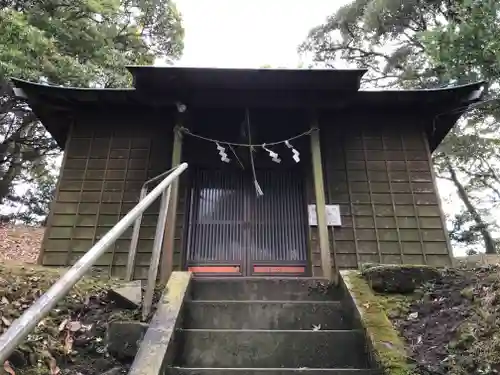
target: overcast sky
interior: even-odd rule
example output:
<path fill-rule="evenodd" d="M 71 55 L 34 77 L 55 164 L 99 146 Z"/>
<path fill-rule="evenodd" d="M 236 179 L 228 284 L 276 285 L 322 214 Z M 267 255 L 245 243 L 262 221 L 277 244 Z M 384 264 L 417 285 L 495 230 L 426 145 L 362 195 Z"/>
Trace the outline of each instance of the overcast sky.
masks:
<path fill-rule="evenodd" d="M 182 15 L 186 32 L 184 41 L 185 45 L 184 56 L 178 64 L 187 66 L 255 68 L 268 64 L 274 67 L 297 68 L 300 62 L 297 47 L 306 37 L 311 28 L 321 23 L 340 6 L 349 2 L 349 0 L 251 0 L 247 1 L 237 0 L 175 0 Z"/>

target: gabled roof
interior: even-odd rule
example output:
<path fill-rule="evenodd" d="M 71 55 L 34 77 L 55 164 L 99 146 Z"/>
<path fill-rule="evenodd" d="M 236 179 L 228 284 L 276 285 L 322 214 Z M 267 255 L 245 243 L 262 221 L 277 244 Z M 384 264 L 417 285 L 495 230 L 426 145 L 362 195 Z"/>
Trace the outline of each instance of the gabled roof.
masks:
<path fill-rule="evenodd" d="M 190 107 L 310 108 L 360 112 L 368 110 L 375 111 L 417 111 L 428 117 L 435 117 L 427 132 L 431 149 L 435 149 L 469 105 L 480 100 L 484 81 L 460 86 L 425 90 L 395 90 L 367 91 L 359 90 L 360 80 L 367 70 L 300 70 L 278 69 L 229 69 L 162 67 L 128 67 L 134 78 L 134 88 L 117 89 L 77 88 L 44 85 L 12 78 L 18 94 L 27 98 L 30 105 L 48 130 L 62 147 L 70 125 L 63 115 L 79 109 L 120 107 L 127 108 L 134 106 L 144 108 L 150 107 L 173 108 L 180 102 Z"/>
<path fill-rule="evenodd" d="M 207 68 L 170 67 L 134 66 L 126 67 L 132 74 L 135 87 L 140 90 L 161 91 L 168 89 L 190 90 L 217 89 L 260 90 L 321 90 L 354 91 L 359 90 L 362 77 L 368 71 L 365 69 L 349 70 L 315 69 L 311 70 L 299 69 L 229 69 Z"/>

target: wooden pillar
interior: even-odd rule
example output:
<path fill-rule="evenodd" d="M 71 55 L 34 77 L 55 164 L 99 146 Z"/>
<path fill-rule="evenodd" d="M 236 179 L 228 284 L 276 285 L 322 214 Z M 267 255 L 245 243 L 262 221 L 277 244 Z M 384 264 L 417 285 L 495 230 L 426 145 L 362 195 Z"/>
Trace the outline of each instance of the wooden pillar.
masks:
<path fill-rule="evenodd" d="M 173 270 L 173 262 L 175 235 L 177 211 L 179 191 L 179 179 L 183 177 L 181 176 L 172 183 L 171 188 L 170 199 L 168 208 L 166 226 L 164 234 L 162 256 L 160 271 L 160 281 L 162 284 L 166 284 Z M 182 134 L 178 125 L 173 130 L 174 134 L 172 156 L 171 160 L 173 168 L 180 165 L 182 153 Z"/>
<path fill-rule="evenodd" d="M 326 216 L 326 205 L 324 187 L 324 182 L 322 166 L 322 162 L 319 131 L 315 131 L 313 130 L 310 137 L 311 141 L 312 162 L 317 216 L 317 224 L 321 257 L 322 271 L 324 277 L 331 281 L 338 282 L 337 275 L 332 275 L 332 267 L 330 251 L 328 230 Z M 312 129 L 319 128 L 316 113 L 313 113 L 311 124 Z"/>

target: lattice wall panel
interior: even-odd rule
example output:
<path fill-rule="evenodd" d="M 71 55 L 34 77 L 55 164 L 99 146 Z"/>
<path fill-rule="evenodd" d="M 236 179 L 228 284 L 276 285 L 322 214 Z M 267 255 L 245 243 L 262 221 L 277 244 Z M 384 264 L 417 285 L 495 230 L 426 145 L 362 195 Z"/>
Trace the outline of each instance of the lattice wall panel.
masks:
<path fill-rule="evenodd" d="M 355 268 L 361 263 L 367 262 L 397 264 L 426 264 L 440 266 L 450 265 L 449 246 L 434 184 L 426 141 L 424 133 L 411 125 L 406 127 L 386 125 L 382 132 L 374 132 L 361 124 L 350 126 L 350 132 L 340 132 L 332 128 L 322 128 L 323 153 L 327 195 L 329 204 L 340 204 L 343 226 L 330 231 L 331 246 L 336 248 L 336 258 L 341 268 Z"/>
<path fill-rule="evenodd" d="M 44 265 L 57 266 L 71 265 L 79 258 L 99 239 L 106 233 L 137 203 L 142 184 L 148 179 L 170 168 L 172 136 L 172 125 L 160 127 L 146 124 L 123 124 L 91 125 L 86 124 L 76 125 L 70 136 L 57 195 L 53 207 L 46 236 L 42 261 Z M 159 199 L 145 214 L 142 223 L 136 263 L 135 278 L 145 278 L 149 264 L 159 205 Z M 132 230 L 131 227 L 99 260 L 95 266 L 108 269 L 113 276 L 124 276 Z"/>

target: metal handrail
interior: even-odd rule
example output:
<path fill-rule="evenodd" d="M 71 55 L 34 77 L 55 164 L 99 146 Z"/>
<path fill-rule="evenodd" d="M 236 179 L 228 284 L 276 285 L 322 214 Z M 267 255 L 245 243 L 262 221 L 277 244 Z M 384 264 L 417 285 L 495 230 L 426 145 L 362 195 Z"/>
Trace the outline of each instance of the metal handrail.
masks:
<path fill-rule="evenodd" d="M 161 233 L 161 239 L 155 238 L 155 245 L 158 241 L 161 245 L 153 248 L 152 260 L 148 280 L 158 271 L 150 272 L 156 263 L 157 267 L 160 255 L 162 241 L 168 203 L 169 187 L 188 167 L 186 162 L 179 166 L 161 182 L 133 208 L 105 235 L 87 252 L 45 293 L 17 319 L 13 323 L 9 328 L 0 338 L 0 364 L 4 362 L 21 342 L 56 305 L 91 268 L 100 257 L 104 254 L 108 247 L 122 235 L 132 224 L 161 194 L 162 202 L 160 213 L 164 212 L 163 216 L 159 216 L 156 234 Z"/>
<path fill-rule="evenodd" d="M 143 213 L 141 213 L 136 219 L 134 223 L 133 231 L 131 240 L 129 248 L 127 264 L 126 269 L 125 280 L 130 281 L 133 279 L 135 261 L 139 239 L 140 229 L 142 221 Z M 151 183 L 155 182 L 175 170 L 179 166 L 176 166 L 148 180 L 142 185 L 140 193 L 139 202 L 143 200 L 147 196 L 148 187 Z"/>

